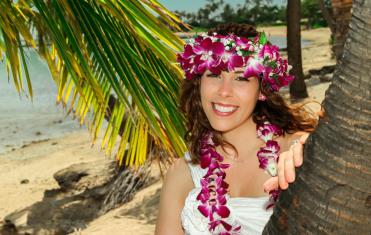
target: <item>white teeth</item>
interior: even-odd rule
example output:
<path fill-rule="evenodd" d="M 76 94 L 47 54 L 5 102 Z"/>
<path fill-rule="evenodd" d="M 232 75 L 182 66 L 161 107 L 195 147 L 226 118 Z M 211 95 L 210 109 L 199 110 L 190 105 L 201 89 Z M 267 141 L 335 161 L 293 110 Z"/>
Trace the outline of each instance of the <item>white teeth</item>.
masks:
<path fill-rule="evenodd" d="M 216 104 L 214 104 L 214 107 L 217 111 L 225 113 L 232 112 L 236 110 L 238 108 L 236 107 L 227 107 Z"/>

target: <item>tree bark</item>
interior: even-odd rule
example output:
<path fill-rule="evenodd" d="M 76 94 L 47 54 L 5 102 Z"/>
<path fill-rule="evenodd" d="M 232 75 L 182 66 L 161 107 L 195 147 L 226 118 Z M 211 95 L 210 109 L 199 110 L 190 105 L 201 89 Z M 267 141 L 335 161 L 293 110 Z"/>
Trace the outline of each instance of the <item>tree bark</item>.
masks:
<path fill-rule="evenodd" d="M 332 49 L 335 55 L 337 61 L 339 61 L 341 57 L 343 54 L 343 50 L 347 32 L 349 28 L 349 24 L 352 14 L 351 10 L 352 6 L 352 0 L 333 0 L 331 1 L 333 12 L 333 16 L 334 20 L 336 23 L 334 24 L 333 39 L 334 40 Z"/>
<path fill-rule="evenodd" d="M 324 103 L 325 117 L 321 118 L 318 128 L 309 138 L 305 148 L 305 154 L 303 166 L 298 169 L 296 181 L 289 189 L 283 192 L 275 208 L 274 212 L 263 233 L 266 234 L 371 234 L 371 156 L 371 99 L 370 94 L 371 83 L 370 79 L 371 69 L 371 1 L 354 0 L 353 16 L 350 26 L 350 31 L 347 38 L 342 59 L 337 65 L 334 75 L 333 82 L 326 93 L 326 97 Z"/>
<path fill-rule="evenodd" d="M 290 95 L 292 100 L 302 99 L 308 97 L 306 86 L 304 79 L 302 64 L 301 46 L 300 21 L 301 17 L 300 8 L 300 0 L 288 0 L 287 9 L 287 43 L 288 61 L 293 67 L 289 73 L 297 78 L 290 84 Z"/>
<path fill-rule="evenodd" d="M 333 16 L 326 8 L 324 0 L 318 0 L 318 3 L 320 7 L 322 14 L 328 25 L 330 29 L 332 34 L 336 33 L 335 32 L 335 21 Z"/>

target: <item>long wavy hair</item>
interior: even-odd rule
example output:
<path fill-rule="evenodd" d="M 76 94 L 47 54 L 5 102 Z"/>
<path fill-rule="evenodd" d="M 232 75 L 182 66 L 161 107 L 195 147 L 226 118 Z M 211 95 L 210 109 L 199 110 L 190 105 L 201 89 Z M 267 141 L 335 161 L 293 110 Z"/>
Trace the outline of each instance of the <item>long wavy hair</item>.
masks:
<path fill-rule="evenodd" d="M 221 132 L 214 130 L 211 126 L 202 107 L 200 93 L 200 87 L 201 75 L 191 80 L 183 80 L 180 96 L 180 109 L 185 115 L 186 119 L 187 131 L 185 135 L 185 139 L 188 145 L 192 163 L 199 163 L 199 144 L 201 139 L 206 132 L 213 132 L 213 139 L 216 145 L 221 145 L 223 148 L 229 146 L 236 150 L 233 145 L 224 140 Z M 268 92 L 260 86 L 260 91 L 268 98 L 264 101 L 258 101 L 252 114 L 253 121 L 257 124 L 261 124 L 266 121 L 279 126 L 285 133 L 293 133 L 299 131 L 313 132 L 317 124 L 317 117 L 313 114 L 306 111 L 302 105 L 295 106 L 286 104 L 285 100 L 277 93 Z M 254 37 L 258 33 L 253 26 L 245 24 L 238 24 L 231 23 L 218 25 L 207 33 L 210 35 L 215 32 L 219 34 L 226 35 L 230 33 L 244 37 Z"/>

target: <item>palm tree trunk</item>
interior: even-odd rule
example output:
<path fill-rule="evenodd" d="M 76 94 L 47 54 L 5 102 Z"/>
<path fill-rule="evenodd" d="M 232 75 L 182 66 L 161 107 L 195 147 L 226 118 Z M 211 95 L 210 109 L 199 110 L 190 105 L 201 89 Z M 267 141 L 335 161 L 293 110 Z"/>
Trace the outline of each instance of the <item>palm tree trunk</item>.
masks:
<path fill-rule="evenodd" d="M 330 29 L 332 34 L 334 34 L 335 30 L 335 22 L 332 11 L 331 12 L 327 9 L 325 4 L 325 0 L 318 0 L 318 3 L 322 13 L 323 17 L 326 21 Z"/>
<path fill-rule="evenodd" d="M 342 55 L 347 32 L 348 32 L 349 27 L 349 23 L 351 19 L 352 14 L 351 10 L 352 6 L 352 0 L 332 0 L 331 2 L 333 10 L 333 16 L 335 24 L 334 25 L 333 37 L 334 43 L 332 49 L 338 62 Z"/>
<path fill-rule="evenodd" d="M 318 128 L 311 136 L 305 148 L 304 166 L 299 169 L 296 182 L 287 190 L 283 192 L 272 216 L 265 229 L 263 234 L 370 234 L 371 228 L 371 160 L 370 156 L 371 150 L 371 99 L 370 94 L 371 83 L 370 79 L 371 69 L 371 1 L 355 0 L 353 7 L 353 16 L 350 26 L 350 30 L 345 44 L 343 57 L 337 66 L 332 83 L 326 94 L 324 104 L 325 116 L 320 120 Z"/>
<path fill-rule="evenodd" d="M 288 61 L 293 67 L 289 73 L 297 78 L 290 84 L 290 93 L 291 99 L 295 100 L 308 97 L 306 86 L 304 79 L 302 64 L 301 48 L 300 21 L 301 17 L 300 8 L 300 0 L 288 0 L 287 9 L 287 43 Z"/>

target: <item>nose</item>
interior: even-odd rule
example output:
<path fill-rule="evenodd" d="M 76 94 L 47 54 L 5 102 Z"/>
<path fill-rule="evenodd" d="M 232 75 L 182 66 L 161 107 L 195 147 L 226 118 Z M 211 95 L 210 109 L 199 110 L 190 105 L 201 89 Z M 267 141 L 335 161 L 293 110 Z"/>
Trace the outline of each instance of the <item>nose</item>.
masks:
<path fill-rule="evenodd" d="M 222 74 L 222 77 L 218 92 L 221 97 L 228 97 L 232 96 L 233 92 L 232 81 L 228 76 L 223 76 Z"/>

